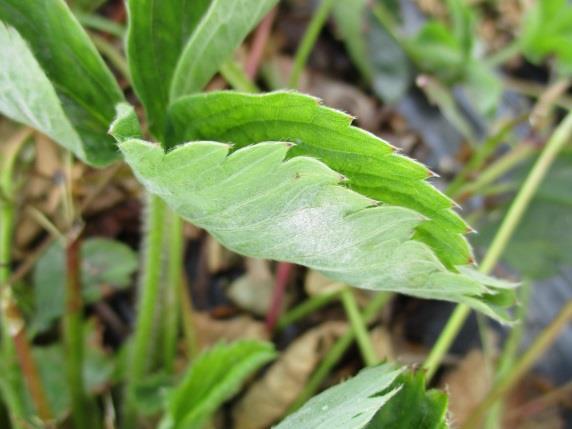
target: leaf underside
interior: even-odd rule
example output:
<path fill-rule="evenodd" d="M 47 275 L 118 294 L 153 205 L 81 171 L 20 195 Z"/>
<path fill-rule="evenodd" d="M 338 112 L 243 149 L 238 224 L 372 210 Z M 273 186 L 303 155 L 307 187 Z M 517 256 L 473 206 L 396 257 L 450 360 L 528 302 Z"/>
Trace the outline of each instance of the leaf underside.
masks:
<path fill-rule="evenodd" d="M 77 21 L 63 0 L 39 0 L 33 1 L 11 0 L 1 0 L 0 5 L 0 20 L 15 28 L 28 45 L 39 66 L 53 87 L 49 92 L 55 91 L 61 105 L 56 109 L 58 117 L 62 116 L 59 111 L 63 109 L 65 116 L 59 122 L 73 125 L 75 135 L 63 136 L 46 127 L 37 129 L 46 133 L 60 144 L 68 148 L 84 161 L 94 166 L 104 166 L 117 159 L 119 154 L 113 141 L 107 133 L 108 124 L 113 120 L 115 104 L 123 100 L 123 96 L 112 74 L 105 64 L 88 36 Z M 18 73 L 11 76 L 15 81 L 20 80 L 25 84 L 29 72 L 23 68 L 24 64 L 19 64 L 18 53 L 14 53 L 9 61 L 18 63 L 7 66 L 7 61 L 2 61 L 2 68 L 9 67 Z M 37 106 L 20 104 L 21 109 L 38 112 Z M 39 124 L 35 121 L 25 121 L 20 118 L 13 118 L 35 127 Z M 11 82 L 5 82 L 1 84 L 10 86 Z M 77 142 L 77 134 L 81 140 Z"/>
<path fill-rule="evenodd" d="M 230 92 L 219 92 L 190 96 L 176 102 L 170 110 L 171 134 L 168 139 L 171 146 L 189 141 L 208 140 L 232 143 L 236 148 L 263 141 L 285 141 L 297 143 L 288 156 L 304 155 L 318 159 L 347 178 L 347 185 L 352 189 L 377 201 L 409 208 L 418 212 L 428 219 L 416 228 L 415 237 L 429 245 L 448 268 L 471 263 L 473 259 L 470 247 L 464 236 L 470 227 L 452 210 L 453 202 L 425 180 L 433 175 L 425 166 L 397 153 L 391 145 L 375 136 L 351 125 L 352 119 L 349 115 L 320 105 L 318 100 L 306 95 L 289 92 L 280 92 L 263 95 L 242 94 Z"/>
<path fill-rule="evenodd" d="M 0 112 L 13 120 L 29 125 L 45 134 L 54 140 L 60 142 L 68 149 L 81 158 L 85 157 L 80 137 L 74 129 L 64 112 L 54 88 L 29 49 L 25 41 L 15 29 L 6 26 L 0 21 L 0 86 Z"/>
<path fill-rule="evenodd" d="M 311 125 L 298 127 L 299 143 L 261 141 L 261 135 L 236 127 L 230 139 L 214 125 L 207 131 L 209 121 L 198 114 L 195 124 L 218 140 L 237 142 L 240 138 L 259 143 L 231 151 L 231 145 L 213 141 L 198 141 L 178 145 L 166 153 L 160 146 L 134 139 L 119 144 L 125 159 L 148 190 L 160 196 L 178 213 L 196 225 L 205 229 L 231 250 L 253 257 L 288 261 L 316 269 L 337 281 L 368 289 L 394 291 L 424 298 L 463 302 L 499 320 L 505 320 L 507 316 L 502 307 L 512 303 L 510 285 L 477 273 L 467 266 L 456 266 L 456 272 L 447 268 L 428 244 L 418 239 L 418 231 L 427 221 L 427 216 L 411 208 L 390 204 L 384 204 L 352 189 L 347 169 L 342 173 L 321 161 L 327 157 L 308 156 L 303 151 L 310 147 L 305 137 L 314 136 L 317 143 L 324 142 L 320 148 L 326 156 L 334 153 L 339 164 L 353 157 L 360 171 L 383 171 L 378 164 L 402 176 L 404 182 L 417 171 L 419 184 L 427 175 L 426 168 L 394 153 L 390 146 L 371 135 L 350 126 L 347 117 L 330 109 L 319 107 L 334 117 L 327 121 L 315 113 L 313 123 L 320 129 L 312 134 Z M 279 130 L 277 124 L 261 114 L 258 128 L 262 136 L 274 135 L 273 140 L 292 140 L 293 131 Z M 302 109 L 294 102 L 307 99 L 318 109 L 316 101 L 310 97 L 281 93 L 257 98 L 293 98 L 293 108 L 284 111 L 294 122 Z M 336 145 L 351 144 L 354 137 L 355 152 L 335 153 Z M 226 110 L 226 117 L 232 121 L 244 105 Z M 183 118 L 175 116 L 181 105 L 176 104 L 172 112 L 172 125 L 177 126 Z M 191 98 L 208 111 L 217 103 L 201 105 L 200 96 Z M 197 132 L 195 141 L 202 135 L 187 122 L 187 131 Z M 349 128 L 348 136 L 335 132 L 336 128 Z M 438 192 L 427 183 L 421 190 L 430 189 L 439 198 Z M 184 106 L 197 106 L 188 99 Z M 279 112 L 269 103 L 268 111 Z M 396 169 L 389 164 L 395 156 Z M 361 158 L 365 165 L 360 167 L 357 162 Z M 234 94 L 245 100 L 252 98 Z M 333 131 L 328 135 L 326 126 Z"/>

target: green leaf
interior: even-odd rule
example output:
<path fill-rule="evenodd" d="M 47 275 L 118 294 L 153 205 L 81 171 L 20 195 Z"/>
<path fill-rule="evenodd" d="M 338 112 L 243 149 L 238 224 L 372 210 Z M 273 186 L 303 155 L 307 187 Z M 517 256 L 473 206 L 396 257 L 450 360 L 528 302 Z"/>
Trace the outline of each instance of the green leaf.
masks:
<path fill-rule="evenodd" d="M 28 43 L 36 59 L 53 85 L 67 117 L 81 138 L 83 145 L 83 151 L 76 150 L 77 143 L 70 143 L 61 140 L 57 141 L 75 151 L 77 155 L 85 161 L 96 166 L 106 165 L 118 158 L 119 154 L 113 141 L 107 134 L 107 129 L 114 116 L 114 106 L 124 98 L 113 76 L 101 58 L 88 36 L 81 27 L 63 0 L 39 0 L 33 1 L 11 0 L 1 0 L 0 5 L 0 20 L 14 27 Z M 19 73 L 27 73 L 21 69 Z"/>
<path fill-rule="evenodd" d="M 275 358 L 276 353 L 272 344 L 257 341 L 243 340 L 228 345 L 220 344 L 203 353 L 194 361 L 182 380 L 181 384 L 172 391 L 168 397 L 166 414 L 161 424 L 161 429 L 188 429 L 201 428 L 209 417 L 226 401 L 236 394 L 246 379 L 262 366 Z"/>
<path fill-rule="evenodd" d="M 127 55 L 134 88 L 146 111 L 152 133 L 159 138 L 163 135 L 165 127 L 165 115 L 169 101 L 169 88 L 176 65 L 186 43 L 210 4 L 212 0 L 164 0 L 160 1 L 150 0 L 128 0 L 129 22 L 127 41 Z"/>
<path fill-rule="evenodd" d="M 0 21 L 0 62 L 2 66 L 0 70 L 0 112 L 13 120 L 26 124 L 40 131 L 73 152 L 80 158 L 85 159 L 84 149 L 80 138 L 65 115 L 53 86 L 48 79 L 25 42 L 15 29 L 6 26 Z"/>
<path fill-rule="evenodd" d="M 119 103 L 116 107 L 116 117 L 111 124 L 108 132 L 118 141 L 121 142 L 133 138 L 140 138 L 142 134 L 141 126 L 136 113 L 132 106 L 127 103 Z"/>
<path fill-rule="evenodd" d="M 107 239 L 94 238 L 85 241 L 82 245 L 81 251 L 82 263 L 82 295 L 87 304 L 101 299 L 104 288 L 118 288 L 127 287 L 131 282 L 131 277 L 138 265 L 137 256 L 130 248 L 119 242 Z M 58 243 L 54 243 L 40 259 L 35 267 L 33 280 L 36 309 L 33 314 L 30 330 L 33 333 L 42 331 L 48 328 L 52 322 L 64 313 L 66 272 L 64 248 Z"/>
<path fill-rule="evenodd" d="M 418 68 L 424 72 L 438 77 L 447 83 L 451 83 L 462 79 L 465 72 L 466 58 L 466 54 L 461 43 L 449 29 L 442 23 L 435 21 L 430 21 L 424 25 L 417 35 L 406 43 L 406 48 L 408 53 L 412 58 Z"/>
<path fill-rule="evenodd" d="M 325 429 L 393 429 L 425 429 L 446 427 L 445 418 L 447 400 L 443 392 L 425 392 L 422 375 L 408 373 L 394 365 L 386 363 L 378 366 L 365 369 L 349 380 L 325 391 L 311 399 L 299 410 L 274 428 L 277 429 L 298 429 L 302 428 Z"/>
<path fill-rule="evenodd" d="M 479 112 L 486 116 L 490 116 L 494 114 L 499 103 L 499 100 L 502 94 L 502 85 L 500 81 L 495 75 L 493 71 L 484 63 L 476 60 L 472 60 L 468 68 L 464 86 L 468 96 L 468 100 L 472 102 Z"/>
<path fill-rule="evenodd" d="M 548 56 L 552 55 L 556 56 L 558 71 L 562 74 L 568 76 L 572 75 L 572 7 L 567 0 L 543 0 L 534 2 L 532 6 L 527 10 L 523 20 L 521 40 L 523 52 L 530 61 L 538 64 Z"/>
<path fill-rule="evenodd" d="M 170 89 L 170 97 L 173 101 L 182 96 L 200 91 L 208 82 L 239 45 L 251 30 L 279 0 L 235 0 L 231 2 L 227 0 L 213 0 L 211 5 L 187 43 L 178 62 Z"/>
<path fill-rule="evenodd" d="M 126 160 L 145 187 L 162 198 L 179 214 L 208 231 L 229 249 L 251 257 L 288 261 L 319 270 L 334 280 L 368 289 L 394 291 L 425 298 L 463 302 L 495 318 L 505 320 L 507 315 L 502 308 L 512 297 L 511 285 L 477 274 L 471 268 L 459 265 L 454 268 L 460 272 L 450 271 L 439 261 L 431 247 L 418 239 L 420 229 L 427 225 L 446 241 L 459 237 L 465 250 L 469 251 L 463 236 L 447 228 L 448 219 L 457 219 L 464 228 L 464 224 L 450 208 L 450 201 L 422 179 L 428 175 L 425 167 L 395 153 L 388 144 L 365 132 L 349 126 L 350 119 L 341 113 L 322 107 L 312 98 L 291 93 L 277 93 L 264 96 L 252 96 L 228 93 L 213 93 L 190 98 L 175 108 L 176 123 L 183 119 L 189 140 L 197 140 L 206 134 L 217 140 L 236 143 L 236 149 L 248 142 L 271 140 L 290 140 L 298 143 L 268 142 L 243 147 L 230 154 L 229 144 L 201 141 L 179 145 L 166 154 L 161 147 L 139 140 L 132 140 L 119 144 Z M 411 195 L 411 201 L 402 200 L 418 210 L 396 205 L 393 199 L 384 204 L 356 191 L 373 191 L 377 185 L 387 195 Z M 429 222 L 421 210 L 429 214 L 450 216 Z M 177 107 L 185 108 L 177 118 Z"/>
<path fill-rule="evenodd" d="M 349 54 L 353 62 L 367 81 L 371 81 L 373 74 L 371 65 L 368 58 L 367 46 L 365 41 L 366 29 L 366 16 L 368 0 L 356 0 L 352 2 L 348 1 L 343 1 L 335 2 L 333 8 L 332 12 L 338 28 L 339 33 L 345 44 Z"/>
<path fill-rule="evenodd" d="M 503 259 L 511 266 L 528 278 L 538 280 L 546 279 L 557 274 L 568 267 L 572 267 L 572 218 L 569 214 L 572 207 L 572 150 L 564 150 L 552 166 L 536 194 L 503 254 Z M 505 214 L 509 204 L 505 204 L 502 209 L 490 215 L 477 240 L 477 244 L 487 244 L 492 238 Z M 532 163 L 526 163 L 516 174 L 515 183 L 521 183 L 532 167 Z"/>
<path fill-rule="evenodd" d="M 66 356 L 64 348 L 60 343 L 48 346 L 37 346 L 32 349 L 32 354 L 39 368 L 40 376 L 51 409 L 58 420 L 62 420 L 69 414 L 71 406 L 70 392 L 66 374 Z M 85 335 L 83 377 L 88 392 L 100 391 L 109 382 L 115 367 L 115 361 L 99 347 L 89 343 L 90 337 L 95 334 L 95 327 L 93 323 L 87 322 L 84 326 Z M 27 389 L 25 395 L 29 395 Z M 31 403 L 31 397 L 27 401 Z"/>
<path fill-rule="evenodd" d="M 401 386 L 400 390 L 392 397 L 390 401 L 381 408 L 366 427 L 366 429 L 444 429 L 448 427 L 446 420 L 448 398 L 445 393 L 437 390 L 425 391 L 425 378 L 423 372 L 406 372 L 400 373 L 396 380 L 396 384 Z"/>
<path fill-rule="evenodd" d="M 445 265 L 450 268 L 471 263 L 472 257 L 471 250 L 463 235 L 470 228 L 452 209 L 453 202 L 424 180 L 433 175 L 425 166 L 399 154 L 386 142 L 369 133 L 351 126 L 352 118 L 343 113 L 320 105 L 318 100 L 306 95 L 290 92 L 279 92 L 263 95 L 253 95 L 229 92 L 219 92 L 189 97 L 174 104 L 170 113 L 173 128 L 169 140 L 178 143 L 187 141 L 208 140 L 233 143 L 236 148 L 264 141 L 288 141 L 296 144 L 288 156 L 310 156 L 320 160 L 348 179 L 347 183 L 350 188 L 377 201 L 413 209 L 427 218 L 416 230 L 416 237 L 430 246 Z"/>

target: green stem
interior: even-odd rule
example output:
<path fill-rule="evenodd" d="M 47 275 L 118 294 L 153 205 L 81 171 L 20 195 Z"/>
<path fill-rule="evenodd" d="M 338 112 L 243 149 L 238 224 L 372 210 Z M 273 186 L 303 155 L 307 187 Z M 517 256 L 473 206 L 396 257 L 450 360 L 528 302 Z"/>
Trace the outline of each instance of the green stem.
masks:
<path fill-rule="evenodd" d="M 88 400 L 83 378 L 84 344 L 82 320 L 83 302 L 81 294 L 81 266 L 80 253 L 81 239 L 72 232 L 66 247 L 66 311 L 64 317 L 64 340 L 66 355 L 66 368 L 71 400 L 72 415 L 75 427 L 82 428 L 93 427 L 94 423 L 90 417 Z"/>
<path fill-rule="evenodd" d="M 23 387 L 17 365 L 17 359 L 14 346 L 12 342 L 11 326 L 13 322 L 9 316 L 9 312 L 12 302 L 11 292 L 9 284 L 11 273 L 11 254 L 15 214 L 13 199 L 14 194 L 13 173 L 14 166 L 19 152 L 31 134 L 31 130 L 25 130 L 16 136 L 17 140 L 4 156 L 1 164 L 0 183 L 0 293 L 2 340 L 1 345 L 2 379 L 0 383 L 0 387 L 13 428 L 24 428 L 26 412 L 20 393 Z"/>
<path fill-rule="evenodd" d="M 299 80 L 302 74 L 305 65 L 320 33 L 327 19 L 334 4 L 334 0 L 322 0 L 321 4 L 314 14 L 310 23 L 305 33 L 298 49 L 296 53 L 290 76 L 289 83 L 289 88 L 298 88 L 299 84 Z"/>
<path fill-rule="evenodd" d="M 91 33 L 91 38 L 93 42 L 96 47 L 109 61 L 125 79 L 129 82 L 131 82 L 130 70 L 127 62 L 124 57 L 114 45 L 104 38 L 96 34 Z"/>
<path fill-rule="evenodd" d="M 170 228 L 168 236 L 169 244 L 168 256 L 169 255 L 164 307 L 165 311 L 165 325 L 163 351 L 163 358 L 164 368 L 170 373 L 174 370 L 174 366 L 177 348 L 178 331 L 180 319 L 179 304 L 180 290 L 183 286 L 182 282 L 183 268 L 183 252 L 184 248 L 183 231 L 183 220 L 176 214 L 170 211 Z"/>
<path fill-rule="evenodd" d="M 228 83 L 235 89 L 241 91 L 247 92 L 256 93 L 260 92 L 260 90 L 248 77 L 243 69 L 239 64 L 232 60 L 225 63 L 221 66 L 219 70 L 221 74 Z"/>
<path fill-rule="evenodd" d="M 368 333 L 366 323 L 360 312 L 352 290 L 347 287 L 341 292 L 341 300 L 350 323 L 353 332 L 355 336 L 361 353 L 366 366 L 373 366 L 379 362 L 378 358 Z"/>
<path fill-rule="evenodd" d="M 452 198 L 457 198 L 460 194 L 460 190 L 465 184 L 472 174 L 481 169 L 486 161 L 495 151 L 498 147 L 509 135 L 512 130 L 518 123 L 522 122 L 523 118 L 518 118 L 516 119 L 511 119 L 500 126 L 500 129 L 491 136 L 487 138 L 483 144 L 479 145 L 477 149 L 463 168 L 456 176 L 454 180 L 448 185 L 445 193 Z"/>
<path fill-rule="evenodd" d="M 290 407 L 289 412 L 293 412 L 306 402 L 310 397 L 314 396 L 328 375 L 338 363 L 351 345 L 355 337 L 354 331 L 350 329 L 343 336 L 339 338 L 329 351 L 316 370 L 305 385 L 304 389 L 293 405 Z M 393 294 L 382 292 L 376 295 L 368 304 L 363 312 L 363 319 L 369 323 L 390 299 Z"/>
<path fill-rule="evenodd" d="M 137 305 L 138 313 L 131 347 L 129 369 L 128 368 L 124 415 L 124 428 L 135 428 L 136 416 L 135 391 L 137 384 L 141 382 L 148 368 L 150 360 L 153 331 L 153 324 L 158 296 L 162 261 L 165 208 L 163 201 L 155 196 L 149 194 L 146 215 L 144 253 L 142 279 L 140 286 Z"/>
<path fill-rule="evenodd" d="M 481 419 L 485 412 L 500 398 L 510 390 L 544 353 L 549 346 L 554 342 L 560 332 L 568 323 L 572 318 L 572 299 L 562 309 L 558 315 L 536 339 L 518 361 L 513 365 L 508 374 L 497 383 L 495 385 L 488 395 L 471 414 L 462 429 L 470 429 L 478 427 Z"/>
<path fill-rule="evenodd" d="M 502 64 L 519 54 L 521 50 L 521 46 L 520 39 L 518 38 L 512 41 L 507 45 L 497 52 L 491 55 L 484 60 L 486 64 L 490 67 L 494 67 Z"/>
<path fill-rule="evenodd" d="M 537 152 L 537 149 L 533 146 L 529 144 L 521 144 L 500 158 L 486 169 L 486 171 L 482 172 L 476 180 L 460 188 L 458 191 L 458 196 L 474 195 L 493 182 L 501 177 L 513 168 L 528 159 Z"/>
<path fill-rule="evenodd" d="M 490 246 L 480 267 L 480 271 L 484 273 L 490 273 L 498 261 L 526 210 L 531 200 L 560 150 L 569 142 L 572 131 L 572 113 L 569 113 L 558 126 L 552 135 L 518 193 L 505 217 Z M 463 304 L 459 304 L 456 308 L 431 351 L 424 365 L 427 372 L 427 382 L 433 376 L 470 313 L 470 308 Z"/>
<path fill-rule="evenodd" d="M 289 326 L 301 319 L 333 302 L 339 298 L 339 292 L 331 292 L 329 293 L 317 294 L 306 300 L 283 315 L 279 320 L 276 327 L 277 330 L 282 330 L 288 326 Z"/>
<path fill-rule="evenodd" d="M 520 295 L 521 303 L 517 310 L 517 319 L 519 323 L 511 330 L 509 336 L 504 345 L 503 350 L 498 363 L 496 373 L 496 380 L 500 380 L 506 376 L 514 365 L 514 362 L 517 356 L 518 348 L 522 341 L 526 317 L 529 306 L 529 300 L 531 288 L 529 282 L 525 282 L 520 289 Z M 500 427 L 500 423 L 503 415 L 503 403 L 500 399 L 492 406 L 485 423 L 485 429 L 494 429 Z"/>
<path fill-rule="evenodd" d="M 124 26 L 102 16 L 94 13 L 90 14 L 77 11 L 74 11 L 74 14 L 82 25 L 88 28 L 99 31 L 104 32 L 117 37 L 121 39 L 125 36 L 126 30 Z"/>

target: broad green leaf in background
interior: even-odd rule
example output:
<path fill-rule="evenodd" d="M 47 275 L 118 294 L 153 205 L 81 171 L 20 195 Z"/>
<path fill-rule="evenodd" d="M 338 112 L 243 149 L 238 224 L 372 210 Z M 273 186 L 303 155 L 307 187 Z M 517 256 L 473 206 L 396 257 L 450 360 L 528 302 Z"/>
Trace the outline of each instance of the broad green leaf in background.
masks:
<path fill-rule="evenodd" d="M 350 126 L 350 119 L 339 112 L 319 106 L 314 98 L 290 93 L 276 93 L 264 96 L 252 96 L 222 92 L 196 97 L 179 107 L 190 107 L 177 119 L 184 119 L 185 131 L 199 140 L 201 135 L 209 135 L 216 140 L 236 143 L 236 147 L 267 140 L 289 140 L 297 143 L 269 142 L 242 147 L 231 154 L 229 144 L 201 141 L 177 146 L 166 154 L 161 147 L 139 140 L 130 140 L 119 144 L 126 160 L 149 191 L 160 196 L 179 214 L 208 231 L 229 249 L 251 257 L 288 261 L 316 269 L 337 281 L 364 288 L 399 292 L 420 297 L 463 302 L 498 319 L 508 318 L 502 307 L 511 304 L 513 292 L 506 283 L 479 274 L 467 266 L 457 266 L 452 270 L 447 269 L 427 244 L 417 239 L 420 228 L 430 223 L 425 217 L 447 211 L 451 219 L 458 219 L 450 207 L 451 202 L 423 180 L 428 175 L 425 167 L 395 153 L 388 144 L 363 131 Z M 387 194 L 419 196 L 426 194 L 426 202 L 441 199 L 443 206 L 419 205 L 419 211 L 397 205 L 383 204 L 354 190 L 368 190 L 393 181 L 393 187 Z M 452 240 L 461 234 L 446 229 L 446 220 L 440 220 L 429 227 L 440 232 L 445 240 Z M 202 104 L 201 99 L 208 98 L 210 102 Z"/>
<path fill-rule="evenodd" d="M 424 72 L 438 77 L 448 84 L 462 79 L 465 72 L 466 62 L 466 55 L 460 41 L 456 39 L 454 35 L 443 23 L 436 21 L 430 21 L 424 25 L 420 31 L 411 39 L 407 41 L 406 48 L 408 53 L 412 58 L 417 67 Z"/>
<path fill-rule="evenodd" d="M 128 4 L 129 10 L 129 29 L 127 45 L 128 59 L 135 89 L 146 109 L 151 131 L 159 140 L 163 140 L 166 124 L 165 114 L 170 103 L 180 96 L 200 91 L 208 82 L 253 28 L 278 0 L 203 0 L 191 2 L 184 0 L 167 0 L 159 2 L 150 0 L 130 0 Z"/>
<path fill-rule="evenodd" d="M 496 110 L 503 90 L 501 82 L 490 68 L 482 62 L 476 60 L 472 60 L 466 74 L 464 82 L 464 88 L 467 93 L 468 99 L 473 103 L 477 110 L 486 116 L 492 115 Z"/>
<path fill-rule="evenodd" d="M 93 238 L 85 241 L 82 245 L 81 251 L 82 263 L 82 289 L 83 297 L 88 304 L 100 300 L 106 289 L 127 287 L 131 281 L 131 277 L 137 267 L 138 261 L 134 251 L 122 243 L 110 239 Z M 58 242 L 49 248 L 36 265 L 33 278 L 35 307 L 30 328 L 31 333 L 40 332 L 48 328 L 52 322 L 64 313 L 65 299 L 65 284 L 66 278 L 64 249 Z"/>
<path fill-rule="evenodd" d="M 36 59 L 53 85 L 66 115 L 80 137 L 83 145 L 83 150 L 74 152 L 83 160 L 95 166 L 104 166 L 118 158 L 119 154 L 113 141 L 106 133 L 109 123 L 113 120 L 115 105 L 122 100 L 123 96 L 113 76 L 98 53 L 88 36 L 77 21 L 63 0 L 39 0 L 33 1 L 11 0 L 1 0 L 0 5 L 0 20 L 16 29 L 29 45 Z M 58 140 L 59 143 L 73 150 L 77 143 Z M 22 69 L 21 74 L 27 73 Z"/>
<path fill-rule="evenodd" d="M 426 391 L 424 372 L 415 372 L 405 371 L 398 376 L 395 383 L 401 386 L 400 390 L 392 397 L 390 401 L 381 408 L 366 427 L 366 429 L 444 429 L 448 427 L 446 419 L 448 399 L 444 392 L 437 390 Z"/>
<path fill-rule="evenodd" d="M 165 416 L 161 424 L 161 429 L 200 429 L 211 415 L 226 401 L 238 392 L 246 379 L 262 366 L 275 358 L 276 353 L 272 344 L 263 342 L 248 340 L 242 340 L 228 345 L 220 344 L 206 351 L 193 361 L 180 383 L 168 396 Z"/>
<path fill-rule="evenodd" d="M 562 152 L 554 163 L 535 196 L 506 249 L 503 258 L 511 266 L 528 278 L 536 280 L 546 279 L 557 274 L 567 267 L 572 267 L 572 217 L 570 213 L 572 209 L 572 150 Z M 487 244 L 492 238 L 498 227 L 498 222 L 505 216 L 507 206 L 490 216 L 477 239 L 477 244 Z M 515 182 L 520 183 L 530 169 L 531 165 L 527 164 L 518 172 Z"/>
<path fill-rule="evenodd" d="M 229 57 L 252 29 L 279 0 L 235 0 L 231 2 L 227 0 L 213 0 L 211 5 L 187 43 L 178 62 L 170 89 L 170 99 L 173 101 L 182 96 L 200 91 Z"/>
<path fill-rule="evenodd" d="M 353 62 L 367 81 L 371 81 L 373 74 L 371 66 L 367 54 L 367 47 L 365 37 L 367 28 L 365 19 L 368 5 L 368 0 L 356 0 L 351 2 L 347 1 L 343 1 L 335 2 L 332 10 L 333 14 L 339 34 L 345 44 L 349 54 Z"/>
<path fill-rule="evenodd" d="M 311 399 L 299 410 L 277 425 L 274 429 L 298 429 L 302 428 L 323 429 L 437 429 L 446 428 L 445 416 L 447 404 L 447 399 L 445 393 L 434 391 L 425 392 L 423 375 L 406 372 L 395 365 L 386 363 L 375 367 L 365 369 L 349 380 L 325 391 Z"/>
<path fill-rule="evenodd" d="M 42 382 L 51 408 L 58 420 L 62 420 L 69 414 L 71 405 L 69 387 L 66 376 L 66 360 L 64 348 L 59 344 L 47 346 L 37 346 L 33 348 L 32 353 L 38 365 Z M 89 392 L 97 392 L 104 388 L 110 380 L 115 367 L 115 361 L 97 344 L 89 343 L 97 335 L 95 324 L 87 321 L 84 325 L 85 337 L 85 362 L 83 370 L 83 375 L 86 387 Z M 30 407 L 33 407 L 29 398 Z"/>
<path fill-rule="evenodd" d="M 71 151 L 84 160 L 85 155 L 81 140 L 64 113 L 52 83 L 48 79 L 25 42 L 15 29 L 6 26 L 0 21 L 0 86 L 0 112 L 13 120 L 26 124 L 42 132 Z"/>
<path fill-rule="evenodd" d="M 536 0 L 525 14 L 522 27 L 521 41 L 523 52 L 530 61 L 538 64 L 547 57 L 552 55 L 556 57 L 557 68 L 560 73 L 568 76 L 572 75 L 572 7 L 567 0 Z"/>
<path fill-rule="evenodd" d="M 413 78 L 410 63 L 405 53 L 399 44 L 387 31 L 369 11 L 369 1 L 359 0 L 354 2 L 344 1 L 334 3 L 333 13 L 339 32 L 354 63 L 366 81 L 371 84 L 374 91 L 385 103 L 391 103 L 400 99 L 409 88 Z"/>
<path fill-rule="evenodd" d="M 150 0 L 128 0 L 129 22 L 127 40 L 127 55 L 133 84 L 139 98 L 145 107 L 151 132 L 158 138 L 162 137 L 165 127 L 165 116 L 169 100 L 169 90 L 172 77 L 178 60 L 186 43 L 210 4 L 212 0 L 164 0 L 160 1 Z"/>

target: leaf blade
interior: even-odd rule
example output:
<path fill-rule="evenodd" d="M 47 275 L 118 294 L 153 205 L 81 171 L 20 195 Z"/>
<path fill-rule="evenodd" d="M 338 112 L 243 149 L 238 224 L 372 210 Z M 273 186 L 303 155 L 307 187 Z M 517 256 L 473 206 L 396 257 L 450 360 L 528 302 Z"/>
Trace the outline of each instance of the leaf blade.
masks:
<path fill-rule="evenodd" d="M 223 0 L 213 0 L 210 7 L 186 45 L 177 64 L 170 90 L 171 102 L 182 96 L 199 91 L 212 77 L 252 29 L 272 7 L 276 4 L 278 0 L 237 0 L 230 2 Z"/>
<path fill-rule="evenodd" d="M 16 30 L 0 22 L 0 61 L 2 65 L 0 72 L 0 111 L 5 115 L 13 120 L 26 124 L 40 131 L 70 150 L 80 158 L 84 158 L 85 154 L 80 138 L 65 115 L 54 88 L 28 47 L 25 41 Z"/>
<path fill-rule="evenodd" d="M 161 428 L 183 429 L 200 428 L 207 418 L 224 402 L 234 395 L 248 376 L 275 357 L 276 353 L 272 344 L 250 340 L 236 341 L 230 345 L 220 344 L 206 351 L 193 362 L 180 385 L 173 390 L 168 400 L 166 416 L 163 420 Z"/>
<path fill-rule="evenodd" d="M 28 43 L 36 59 L 54 86 L 66 115 L 82 139 L 84 156 L 83 160 L 95 166 L 105 166 L 117 159 L 119 154 L 112 140 L 107 134 L 107 127 L 114 117 L 114 105 L 124 99 L 116 81 L 92 43 L 63 0 L 39 0 L 34 2 L 14 0 L 0 1 L 0 19 L 15 28 Z"/>
<path fill-rule="evenodd" d="M 187 0 L 131 0 L 128 1 L 129 21 L 127 40 L 127 57 L 135 91 L 142 102 L 146 111 L 152 133 L 159 138 L 163 135 L 165 127 L 165 114 L 169 101 L 169 87 L 177 62 L 186 43 L 212 0 L 191 1 Z"/>
<path fill-rule="evenodd" d="M 291 143 L 269 142 L 243 147 L 229 155 L 229 144 L 210 142 L 194 142 L 179 146 L 166 154 L 161 147 L 139 140 L 132 140 L 119 144 L 127 162 L 147 189 L 163 198 L 175 211 L 196 225 L 205 229 L 229 249 L 251 257 L 288 261 L 316 269 L 335 280 L 363 288 L 398 292 L 425 298 L 463 302 L 501 321 L 507 321 L 501 307 L 487 300 L 506 291 L 483 283 L 470 276 L 449 271 L 426 244 L 412 238 L 416 227 L 423 220 L 423 216 L 408 208 L 387 205 L 375 206 L 371 199 L 340 185 L 340 174 L 314 158 L 299 155 L 286 160 Z"/>

